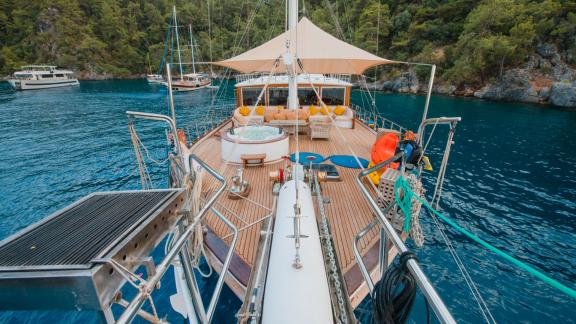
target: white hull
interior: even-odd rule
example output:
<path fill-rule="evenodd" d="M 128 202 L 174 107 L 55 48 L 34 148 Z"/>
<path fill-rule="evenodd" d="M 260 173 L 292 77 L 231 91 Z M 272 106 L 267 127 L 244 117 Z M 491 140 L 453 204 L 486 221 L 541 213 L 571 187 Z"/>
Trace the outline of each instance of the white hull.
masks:
<path fill-rule="evenodd" d="M 162 80 L 151 79 L 147 79 L 147 82 L 151 84 L 163 84 L 166 83 Z"/>
<path fill-rule="evenodd" d="M 197 86 L 196 87 L 184 86 L 180 86 L 178 85 L 173 83 L 172 88 L 173 91 L 181 92 L 185 92 L 199 90 L 205 88 L 206 88 L 211 85 L 210 84 L 206 84 Z"/>
<path fill-rule="evenodd" d="M 10 79 L 8 81 L 13 88 L 17 90 L 33 90 L 54 88 L 79 85 L 78 79 L 53 80 L 20 80 Z"/>

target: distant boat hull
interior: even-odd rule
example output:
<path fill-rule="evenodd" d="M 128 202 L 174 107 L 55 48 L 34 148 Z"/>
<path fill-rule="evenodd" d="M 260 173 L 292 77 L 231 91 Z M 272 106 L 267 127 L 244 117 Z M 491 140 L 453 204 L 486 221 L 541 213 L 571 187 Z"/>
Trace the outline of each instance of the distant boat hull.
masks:
<path fill-rule="evenodd" d="M 177 81 L 172 83 L 172 89 L 173 91 L 182 92 L 193 91 L 205 88 L 211 85 L 211 81 L 201 82 L 199 83 L 197 82 L 181 81 Z"/>
<path fill-rule="evenodd" d="M 79 85 L 79 81 L 76 79 L 54 80 L 29 80 L 9 79 L 8 82 L 14 89 L 19 90 L 36 90 L 54 88 L 70 86 L 75 86 Z"/>
<path fill-rule="evenodd" d="M 164 82 L 164 80 L 162 76 L 160 75 L 147 75 L 147 82 L 153 84 L 163 84 Z"/>

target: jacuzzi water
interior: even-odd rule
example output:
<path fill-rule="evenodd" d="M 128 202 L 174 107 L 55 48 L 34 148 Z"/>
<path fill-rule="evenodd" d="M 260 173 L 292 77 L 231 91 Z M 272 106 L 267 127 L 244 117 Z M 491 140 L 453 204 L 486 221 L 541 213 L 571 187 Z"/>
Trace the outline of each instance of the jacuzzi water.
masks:
<path fill-rule="evenodd" d="M 231 134 L 230 137 L 236 139 L 252 141 L 258 141 L 269 140 L 278 137 L 281 133 L 279 129 L 275 127 L 267 126 L 242 126 L 234 129 L 234 135 Z"/>

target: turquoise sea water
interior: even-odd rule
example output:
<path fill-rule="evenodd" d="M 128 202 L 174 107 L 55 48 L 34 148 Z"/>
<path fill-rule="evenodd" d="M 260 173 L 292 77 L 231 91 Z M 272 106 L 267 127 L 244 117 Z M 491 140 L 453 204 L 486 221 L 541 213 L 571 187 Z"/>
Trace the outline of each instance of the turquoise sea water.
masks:
<path fill-rule="evenodd" d="M 461 225 L 498 247 L 571 287 L 576 287 L 576 153 L 576 112 L 532 105 L 506 104 L 456 98 L 433 97 L 429 116 L 461 116 L 463 120 L 458 127 L 448 168 L 442 205 L 444 212 Z M 0 240 L 94 191 L 138 189 L 139 180 L 127 126 L 126 109 L 167 114 L 169 105 L 166 95 L 144 81 L 82 82 L 81 87 L 15 93 L 4 82 L 0 86 Z M 448 234 L 487 302 L 497 322 L 573 322 L 576 317 L 576 302 L 505 262 L 454 231 L 448 229 Z M 431 220 L 424 215 L 421 220 L 426 238 L 425 247 L 415 250 L 425 270 L 456 318 L 463 322 L 482 322 L 481 317 L 464 281 Z M 376 97 L 378 107 L 384 116 L 414 130 L 419 123 L 424 97 L 378 93 Z M 17 323 L 96 322 L 98 318 L 94 312 L 0 312 L 0 322 Z M 176 95 L 178 123 L 182 126 L 206 117 L 202 107 L 210 100 L 209 91 Z M 162 124 L 137 123 L 137 127 L 152 156 L 161 162 L 165 157 Z M 233 323 L 240 301 L 226 288 L 221 297 L 215 323 Z M 169 274 L 163 282 L 163 290 L 155 294 L 156 305 L 171 322 L 181 322 L 182 318 L 169 310 L 167 299 L 175 290 Z M 438 129 L 429 149 L 433 165 L 437 170 L 446 134 L 445 129 Z M 166 186 L 166 166 L 151 164 L 153 182 L 159 187 Z M 425 308 L 420 297 L 413 310 L 412 321 L 425 321 Z M 365 302 L 357 312 L 362 321 L 369 321 L 370 302 Z M 208 298 L 216 278 L 204 280 Z M 355 92 L 352 100 L 362 104 L 363 93 Z M 430 193 L 433 189 L 431 180 L 427 185 Z"/>

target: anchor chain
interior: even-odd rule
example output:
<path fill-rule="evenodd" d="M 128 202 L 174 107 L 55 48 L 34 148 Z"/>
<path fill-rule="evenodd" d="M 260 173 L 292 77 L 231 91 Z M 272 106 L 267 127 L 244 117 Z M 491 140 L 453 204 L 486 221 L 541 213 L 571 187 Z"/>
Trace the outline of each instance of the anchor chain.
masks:
<path fill-rule="evenodd" d="M 320 188 L 317 177 L 317 174 L 314 174 L 315 189 L 317 196 L 319 209 L 321 217 L 321 226 L 320 230 L 324 245 L 328 259 L 328 265 L 330 269 L 331 275 L 329 278 L 332 282 L 335 288 L 338 305 L 340 310 L 339 315 L 342 323 L 349 323 L 344 300 L 344 295 L 341 282 L 338 276 L 338 271 L 335 253 L 329 232 L 328 223 L 324 210 L 324 204 Z"/>

